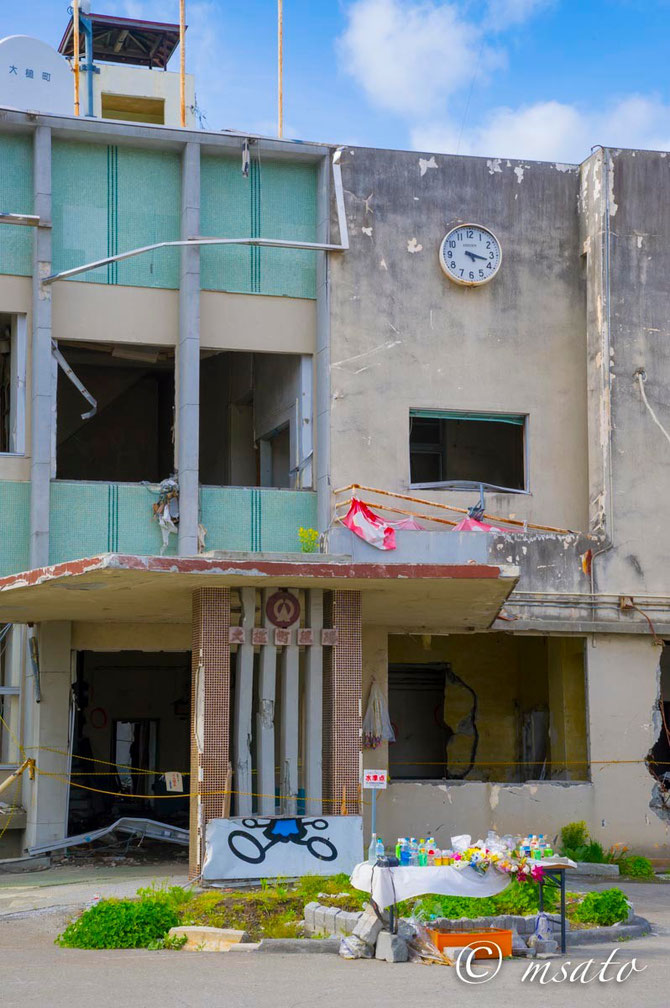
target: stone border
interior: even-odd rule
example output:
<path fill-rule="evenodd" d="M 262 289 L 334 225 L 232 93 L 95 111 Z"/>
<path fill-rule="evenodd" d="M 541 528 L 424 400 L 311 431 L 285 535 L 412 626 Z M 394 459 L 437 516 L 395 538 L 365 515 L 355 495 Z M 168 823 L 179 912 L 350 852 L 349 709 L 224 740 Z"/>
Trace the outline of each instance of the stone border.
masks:
<path fill-rule="evenodd" d="M 625 939 L 640 937 L 650 933 L 652 924 L 646 919 L 635 915 L 631 909 L 627 920 L 611 926 L 602 926 L 580 929 L 572 929 L 570 921 L 566 921 L 566 943 L 568 948 L 600 942 L 615 942 Z M 352 934 L 364 912 L 351 913 L 313 902 L 305 905 L 304 918 L 304 933 L 309 936 L 328 936 L 333 938 Z M 453 931 L 476 931 L 494 927 L 512 930 L 527 945 L 528 939 L 534 935 L 537 918 L 537 914 L 525 916 L 513 915 L 456 919 L 438 918 L 430 922 L 435 927 Z M 551 928 L 553 941 L 560 941 L 560 915 L 547 913 L 547 917 Z"/>

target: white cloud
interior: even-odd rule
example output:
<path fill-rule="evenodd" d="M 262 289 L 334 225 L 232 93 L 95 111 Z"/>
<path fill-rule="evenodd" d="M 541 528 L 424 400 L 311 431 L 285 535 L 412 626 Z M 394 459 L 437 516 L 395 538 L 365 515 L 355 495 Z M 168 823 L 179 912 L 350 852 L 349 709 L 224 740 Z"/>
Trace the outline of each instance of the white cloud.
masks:
<path fill-rule="evenodd" d="M 482 45 L 481 30 L 461 17 L 457 7 L 449 3 L 432 2 L 408 3 L 401 0 L 357 0 L 348 8 L 348 25 L 338 41 L 340 59 L 346 71 L 357 80 L 375 105 L 400 114 L 410 116 L 425 114 L 438 108 L 448 96 L 469 83 L 475 65 L 484 76 L 500 62 L 500 55 L 490 46 Z"/>
<path fill-rule="evenodd" d="M 515 109 L 499 108 L 492 111 L 482 123 L 459 134 L 453 123 L 435 121 L 411 129 L 412 148 L 419 150 L 578 163 L 584 159 L 594 144 L 649 149 L 670 149 L 670 107 L 653 96 L 639 95 L 620 101 L 600 110 L 583 110 L 574 105 L 551 101 L 541 102 Z"/>

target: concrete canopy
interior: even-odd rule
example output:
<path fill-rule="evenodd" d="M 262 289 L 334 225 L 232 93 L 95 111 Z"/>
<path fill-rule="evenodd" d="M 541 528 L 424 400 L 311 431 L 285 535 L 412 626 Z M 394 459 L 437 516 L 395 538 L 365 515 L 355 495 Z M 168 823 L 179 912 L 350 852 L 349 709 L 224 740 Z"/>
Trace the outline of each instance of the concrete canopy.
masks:
<path fill-rule="evenodd" d="M 165 623 L 190 623 L 192 591 L 204 587 L 274 586 L 361 590 L 364 622 L 382 626 L 419 628 L 437 626 L 458 630 L 489 628 L 518 581 L 519 571 L 514 566 L 476 565 L 353 563 L 347 557 L 262 554 L 223 554 L 186 558 L 108 554 L 76 560 L 0 578 L 0 621 L 20 623 L 58 620 Z"/>

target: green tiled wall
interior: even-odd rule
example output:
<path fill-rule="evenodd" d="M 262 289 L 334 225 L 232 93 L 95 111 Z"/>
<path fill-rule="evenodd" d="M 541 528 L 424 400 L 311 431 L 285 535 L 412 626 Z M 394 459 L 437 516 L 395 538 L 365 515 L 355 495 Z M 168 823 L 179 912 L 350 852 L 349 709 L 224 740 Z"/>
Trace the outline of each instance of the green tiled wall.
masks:
<path fill-rule="evenodd" d="M 33 213 L 32 155 L 32 137 L 0 135 L 0 211 L 7 213 Z M 33 229 L 14 225 L 0 225 L 0 273 L 29 276 L 32 272 L 32 245 Z"/>
<path fill-rule="evenodd" d="M 178 154 L 54 140 L 52 154 L 53 223 L 53 271 L 59 271 L 155 242 L 178 239 L 180 234 L 180 165 Z M 120 263 L 110 264 L 75 278 L 82 281 L 148 287 L 177 288 L 179 284 L 179 249 L 160 249 Z"/>
<path fill-rule="evenodd" d="M 208 237 L 265 237 L 295 240 L 316 241 L 316 211 L 317 175 L 315 166 L 252 160 L 248 178 L 242 177 L 240 157 L 203 156 L 201 160 L 201 233 Z M 306 250 L 266 249 L 240 246 L 203 248 L 201 255 L 201 282 L 204 289 L 310 298 L 316 298 L 316 254 Z"/>
<path fill-rule="evenodd" d="M 201 522 L 207 530 L 206 549 L 252 552 L 300 552 L 300 543 L 298 537 L 298 527 L 316 527 L 316 494 L 309 491 L 292 491 L 269 489 L 214 487 L 202 487 L 200 495 Z"/>
<path fill-rule="evenodd" d="M 29 541 L 30 484 L 26 482 L 18 482 L 0 481 L 0 514 L 2 518 L 0 541 L 0 577 L 28 569 L 30 556 Z"/>
<path fill-rule="evenodd" d="M 152 519 L 152 505 L 156 498 L 155 491 L 143 485 L 64 481 L 53 481 L 51 485 L 50 520 L 51 526 L 49 563 L 54 564 L 73 559 L 113 552 L 141 555 L 156 555 L 161 551 L 162 539 L 158 523 Z M 207 530 L 206 549 L 247 552 L 299 552 L 298 528 L 316 526 L 316 494 L 312 492 L 228 487 L 202 487 L 200 495 L 201 521 Z M 0 544 L 0 576 L 29 569 L 29 527 L 30 483 L 0 481 L 0 513 L 5 516 Z M 176 537 L 171 535 L 166 555 L 176 554 Z"/>

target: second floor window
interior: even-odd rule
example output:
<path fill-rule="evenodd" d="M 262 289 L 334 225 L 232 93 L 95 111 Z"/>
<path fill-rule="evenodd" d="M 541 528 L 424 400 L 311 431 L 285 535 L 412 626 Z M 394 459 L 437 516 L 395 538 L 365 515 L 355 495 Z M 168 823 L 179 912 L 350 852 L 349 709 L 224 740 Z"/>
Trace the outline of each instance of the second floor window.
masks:
<path fill-rule="evenodd" d="M 410 413 L 410 481 L 412 486 L 428 488 L 438 486 L 456 488 L 482 484 L 487 487 L 505 491 L 522 492 L 527 491 L 526 456 L 526 416 L 513 414 L 477 413 L 412 409 Z"/>

